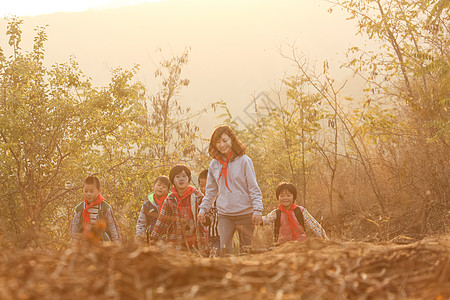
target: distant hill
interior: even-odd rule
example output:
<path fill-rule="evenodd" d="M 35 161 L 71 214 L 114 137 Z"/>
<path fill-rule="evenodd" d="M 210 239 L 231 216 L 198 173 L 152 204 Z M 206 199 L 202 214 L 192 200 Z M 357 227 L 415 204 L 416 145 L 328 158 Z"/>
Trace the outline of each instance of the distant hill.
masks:
<path fill-rule="evenodd" d="M 92 78 L 95 84 L 102 85 L 108 82 L 111 69 L 118 67 L 129 69 L 135 64 L 142 66 L 137 78 L 154 91 L 153 71 L 161 58 L 156 49 L 161 48 L 166 57 L 181 54 L 185 47 L 191 47 L 190 61 L 183 74 L 190 79 L 190 85 L 182 95 L 182 102 L 197 110 L 219 99 L 226 101 L 236 118 L 249 105 L 253 96 L 269 90 L 285 75 L 295 71 L 288 61 L 280 56 L 277 49 L 281 45 L 296 43 L 296 47 L 313 63 L 325 59 L 338 63 L 344 56 L 345 50 L 358 40 L 354 36 L 355 28 L 342 13 L 327 14 L 328 3 L 323 1 L 301 0 L 281 0 L 277 1 L 257 0 L 244 1 L 236 0 L 221 1 L 199 0 L 168 0 L 160 2 L 106 10 L 97 10 L 75 13 L 59 13 L 24 18 L 23 33 L 23 49 L 30 49 L 35 27 L 49 25 L 47 29 L 46 60 L 49 65 L 58 62 L 66 62 L 71 55 L 75 56 L 83 71 Z M 3 18 L 0 22 L 0 47 L 6 48 L 5 30 L 6 22 Z M 337 74 L 341 80 L 348 77 L 348 73 Z M 210 124 L 216 122 L 210 117 L 202 119 Z"/>

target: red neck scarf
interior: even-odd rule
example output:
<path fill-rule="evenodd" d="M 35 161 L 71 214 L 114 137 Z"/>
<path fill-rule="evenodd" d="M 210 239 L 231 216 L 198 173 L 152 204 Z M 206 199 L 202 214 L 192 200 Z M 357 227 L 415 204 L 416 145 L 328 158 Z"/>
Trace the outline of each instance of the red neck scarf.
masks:
<path fill-rule="evenodd" d="M 295 230 L 295 223 L 296 225 L 294 218 L 293 213 L 292 213 L 294 209 L 298 207 L 297 205 L 293 203 L 290 208 L 289 211 L 285 209 L 285 207 L 280 204 L 278 208 L 279 210 L 283 212 L 287 215 L 290 228 L 291 232 L 293 236 L 293 240 L 296 240 L 297 236 L 297 234 Z"/>
<path fill-rule="evenodd" d="M 222 165 L 222 169 L 221 171 L 218 180 L 223 174 L 223 178 L 224 176 L 226 186 L 230 191 L 231 192 L 230 188 L 228 187 L 227 178 L 227 166 L 229 162 L 233 152 L 231 151 L 230 151 L 227 156 L 226 160 L 224 162 L 222 159 L 218 158 L 217 159 Z"/>
<path fill-rule="evenodd" d="M 162 206 L 163 203 L 166 198 L 167 198 L 168 194 L 166 194 L 162 196 L 158 199 L 155 195 L 154 193 L 153 196 L 153 197 L 156 202 L 157 202 L 158 206 L 159 212 L 161 212 Z"/>
<path fill-rule="evenodd" d="M 89 204 L 87 202 L 86 198 L 84 198 L 85 207 L 82 213 L 83 228 L 84 232 L 85 233 L 86 233 L 90 223 L 90 215 L 88 209 L 96 205 L 101 204 L 104 200 L 104 199 L 99 193 L 96 200 Z"/>
<path fill-rule="evenodd" d="M 181 197 L 179 196 L 177 191 L 175 187 L 172 188 L 172 193 L 177 199 L 178 200 L 177 209 L 181 216 L 181 211 L 182 207 L 186 207 L 190 218 L 194 219 L 193 213 L 192 212 L 190 203 L 185 203 L 190 199 L 190 195 L 196 190 L 193 186 L 188 186 L 188 187 Z"/>

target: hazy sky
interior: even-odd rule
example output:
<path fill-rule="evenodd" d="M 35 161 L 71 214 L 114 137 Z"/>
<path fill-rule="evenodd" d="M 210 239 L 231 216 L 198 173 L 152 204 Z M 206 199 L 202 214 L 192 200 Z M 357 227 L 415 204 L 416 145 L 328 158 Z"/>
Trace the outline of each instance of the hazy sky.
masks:
<path fill-rule="evenodd" d="M 190 47 L 189 63 L 183 70 L 183 76 L 191 81 L 189 86 L 181 92 L 181 103 L 196 109 L 200 109 L 215 101 L 224 100 L 236 118 L 245 119 L 249 115 L 248 110 L 252 105 L 252 97 L 271 90 L 285 76 L 295 74 L 296 70 L 292 63 L 280 56 L 279 48 L 289 51 L 288 45 L 295 44 L 299 54 L 308 59 L 311 65 L 320 70 L 325 59 L 333 68 L 338 82 L 351 79 L 351 73 L 343 71 L 338 67 L 345 59 L 345 53 L 348 48 L 355 45 L 361 46 L 361 39 L 355 36 L 356 28 L 354 22 L 346 20 L 346 14 L 338 10 L 328 14 L 330 3 L 324 0 L 165 0 L 131 6 L 118 6 L 116 1 L 113 8 L 92 10 L 84 12 L 64 12 L 24 17 L 22 43 L 22 50 L 31 50 L 36 26 L 49 25 L 46 30 L 48 37 L 45 47 L 47 64 L 64 63 L 73 55 L 85 74 L 90 77 L 95 85 L 104 85 L 109 82 L 112 69 L 119 67 L 130 70 L 136 63 L 141 66 L 136 78 L 145 84 L 151 93 L 156 91 L 154 72 L 162 56 L 156 49 L 161 48 L 165 58 L 181 54 L 186 47 Z M 45 12 L 65 10 L 63 4 L 72 5 L 69 10 L 80 10 L 88 3 L 95 7 L 106 5 L 107 0 L 61 1 L 4 1 L 0 7 L 0 16 L 5 8 L 12 14 L 14 9 L 24 9 L 19 14 L 36 14 L 40 11 Z M 0 18 L 0 46 L 4 49 L 10 48 L 5 40 L 6 21 Z M 216 124 L 214 117 L 209 115 L 199 120 L 204 124 Z M 347 85 L 354 90 L 360 89 L 357 83 Z M 137 4 L 138 0 L 121 2 Z M 209 128 L 204 135 L 209 136 Z"/>
<path fill-rule="evenodd" d="M 0 7 L 0 18 L 8 15 L 27 16 L 35 16 L 45 14 L 49 14 L 57 12 L 78 12 L 90 9 L 100 9 L 111 8 L 129 5 L 133 5 L 145 2 L 157 2 L 163 0 L 73 0 L 69 1 L 65 0 L 9 0 L 3 1 Z"/>

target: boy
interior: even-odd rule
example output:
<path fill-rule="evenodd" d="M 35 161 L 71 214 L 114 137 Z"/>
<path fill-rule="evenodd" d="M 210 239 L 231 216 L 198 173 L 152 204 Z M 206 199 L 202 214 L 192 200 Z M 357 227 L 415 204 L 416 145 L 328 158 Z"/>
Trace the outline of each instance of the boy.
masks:
<path fill-rule="evenodd" d="M 218 225 L 217 209 L 216 205 L 216 201 L 215 201 L 211 209 L 212 218 L 211 225 L 207 227 L 209 235 L 209 241 L 211 248 L 216 250 L 217 252 L 220 248 L 220 238 L 217 225 Z M 202 194 L 205 195 L 206 189 L 207 178 L 208 174 L 208 170 L 206 169 L 199 173 L 198 180 L 199 188 Z"/>
<path fill-rule="evenodd" d="M 161 239 L 167 233 L 166 240 L 173 243 L 177 249 L 187 249 L 196 250 L 202 255 L 209 255 L 209 248 L 206 237 L 207 231 L 204 225 L 197 221 L 198 208 L 204 196 L 192 186 L 189 185 L 191 178 L 191 172 L 185 165 L 176 165 L 170 170 L 169 177 L 170 183 L 173 185 L 171 194 L 167 197 L 162 206 L 161 212 L 151 233 L 150 239 L 155 240 Z"/>
<path fill-rule="evenodd" d="M 72 245 L 78 245 L 85 241 L 93 242 L 102 241 L 107 241 L 118 242 L 120 238 L 118 226 L 113 212 L 111 207 L 100 194 L 100 183 L 97 177 L 89 176 L 84 181 L 83 190 L 84 200 L 76 206 L 72 222 Z"/>
<path fill-rule="evenodd" d="M 320 238 L 328 240 L 325 230 L 322 227 L 308 212 L 305 208 L 298 206 L 294 203 L 297 197 L 297 189 L 292 183 L 282 182 L 276 187 L 276 197 L 280 204 L 277 209 L 274 210 L 262 218 L 262 225 L 274 224 L 274 238 L 276 243 L 282 243 L 290 241 L 302 241 L 306 240 L 305 224 Z"/>
<path fill-rule="evenodd" d="M 153 187 L 153 192 L 147 195 L 147 200 L 143 204 L 140 211 L 136 228 L 136 236 L 137 240 L 141 242 L 145 240 L 148 242 L 149 236 L 155 224 L 161 210 L 163 202 L 167 197 L 170 191 L 170 182 L 168 176 L 160 176 L 155 179 Z"/>

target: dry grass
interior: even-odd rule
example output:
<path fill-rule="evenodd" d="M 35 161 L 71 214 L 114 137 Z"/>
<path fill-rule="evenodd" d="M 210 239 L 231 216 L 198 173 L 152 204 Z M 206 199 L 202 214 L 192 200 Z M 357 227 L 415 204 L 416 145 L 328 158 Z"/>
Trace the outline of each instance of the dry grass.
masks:
<path fill-rule="evenodd" d="M 142 248 L 132 245 L 120 247 L 112 246 L 94 247 L 80 251 L 69 249 L 61 253 L 48 253 L 37 251 L 2 251 L 0 257 L 0 299 L 448 299 L 450 295 L 450 236 L 443 236 L 404 245 L 388 243 L 337 242 L 312 239 L 304 243 L 287 243 L 268 252 L 239 256 L 212 258 L 200 258 L 193 254 L 178 252 L 162 245 Z"/>

